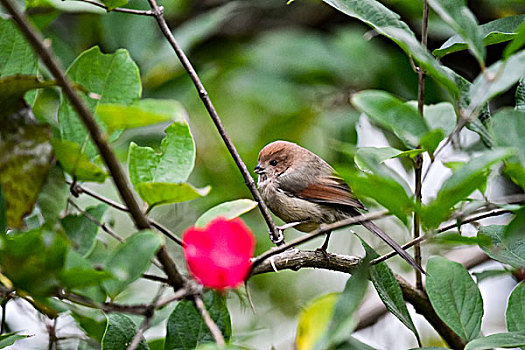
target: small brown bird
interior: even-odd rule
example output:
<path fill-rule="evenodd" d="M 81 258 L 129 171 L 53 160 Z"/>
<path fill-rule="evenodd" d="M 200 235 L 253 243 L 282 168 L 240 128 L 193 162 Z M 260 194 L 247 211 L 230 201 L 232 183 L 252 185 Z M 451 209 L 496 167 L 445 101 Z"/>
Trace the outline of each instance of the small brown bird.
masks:
<path fill-rule="evenodd" d="M 265 202 L 272 212 L 288 224 L 282 227 L 293 227 L 304 232 L 311 232 L 323 224 L 331 223 L 351 217 L 361 215 L 361 212 L 366 210 L 362 203 L 353 195 L 349 186 L 339 177 L 331 166 L 317 155 L 308 150 L 293 143 L 285 141 L 276 141 L 267 145 L 260 151 L 257 165 L 254 170 L 258 175 L 258 188 Z M 424 273 L 422 267 L 388 235 L 372 222 L 362 222 L 363 226 L 386 242 L 390 246 L 411 265 L 418 270 Z M 326 254 L 330 233 L 328 233 L 321 250 Z"/>

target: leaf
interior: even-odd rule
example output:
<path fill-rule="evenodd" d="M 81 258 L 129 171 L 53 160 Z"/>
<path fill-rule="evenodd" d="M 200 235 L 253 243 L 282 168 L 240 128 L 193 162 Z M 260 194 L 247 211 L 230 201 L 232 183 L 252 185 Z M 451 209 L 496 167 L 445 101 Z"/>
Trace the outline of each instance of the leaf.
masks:
<path fill-rule="evenodd" d="M 151 260 L 162 244 L 164 239 L 159 235 L 150 231 L 141 231 L 126 239 L 123 243 L 119 245 L 113 250 L 105 263 L 105 269 L 114 275 L 114 279 L 104 281 L 103 285 L 109 296 L 113 298 L 121 292 L 131 283 L 141 276 L 148 268 L 151 264 Z"/>
<path fill-rule="evenodd" d="M 522 235 L 519 239 L 509 239 L 505 238 L 505 233 L 506 227 L 498 225 L 481 226 L 478 232 L 478 236 L 488 236 L 491 240 L 491 244 L 484 244 L 480 245 L 484 252 L 493 259 L 512 266 L 518 268 L 525 266 L 525 240 Z"/>
<path fill-rule="evenodd" d="M 184 108 L 179 101 L 171 100 L 142 99 L 130 105 L 126 105 L 110 103 L 99 104 L 96 109 L 96 113 L 100 119 L 106 126 L 109 135 L 116 130 L 134 128 L 170 121 L 183 121 L 186 115 Z"/>
<path fill-rule="evenodd" d="M 205 227 L 209 222 L 218 217 L 223 217 L 229 220 L 233 219 L 251 210 L 257 206 L 257 202 L 249 199 L 240 199 L 222 203 L 210 209 L 200 216 L 196 221 L 194 227 Z"/>
<path fill-rule="evenodd" d="M 109 11 L 113 10 L 118 7 L 121 7 L 127 4 L 128 2 L 128 0 L 102 0 L 102 4 L 103 2 L 107 7 Z"/>
<path fill-rule="evenodd" d="M 429 4 L 444 21 L 467 43 L 470 50 L 479 63 L 481 67 L 485 66 L 484 62 L 486 53 L 483 41 L 483 34 L 481 29 L 478 25 L 476 18 L 466 5 L 466 0 L 429 0 Z"/>
<path fill-rule="evenodd" d="M 420 343 L 420 337 L 409 313 L 403 295 L 401 288 L 396 278 L 393 273 L 385 262 L 370 266 L 370 274 L 371 280 L 380 298 L 388 310 L 405 325 L 408 329 L 412 331 Z M 371 260 L 380 257 L 365 241 L 361 239 L 362 244 L 365 249 L 367 255 Z"/>
<path fill-rule="evenodd" d="M 450 212 L 454 205 L 468 196 L 486 181 L 486 175 L 491 166 L 501 161 L 512 154 L 508 149 L 495 149 L 473 159 L 453 173 L 443 184 L 440 189 L 436 198 L 428 204 L 428 206 L 423 208 L 421 218 L 424 225 L 428 228 L 436 227 L 448 218 Z"/>
<path fill-rule="evenodd" d="M 359 169 L 366 171 L 374 171 L 375 167 L 370 167 L 370 161 L 372 161 L 376 164 L 380 164 L 387 160 L 395 157 L 402 153 L 402 151 L 391 147 L 360 147 L 355 154 L 354 160 Z"/>
<path fill-rule="evenodd" d="M 376 349 L 362 342 L 355 338 L 350 336 L 344 343 L 339 345 L 337 348 L 339 350 L 374 350 Z"/>
<path fill-rule="evenodd" d="M 518 157 L 522 165 L 525 165 L 525 111 L 516 110 L 514 109 L 507 108 L 501 110 L 493 116 L 493 131 L 495 140 L 498 146 L 513 147 L 517 152 Z"/>
<path fill-rule="evenodd" d="M 53 81 L 41 81 L 37 76 L 31 75 L 17 75 L 19 74 L 0 78 L 0 105 L 2 105 L 2 109 L 0 111 L 0 118 L 4 117 L 16 112 L 16 111 L 24 108 L 23 99 L 25 94 L 30 91 L 35 89 L 49 87 L 57 84 Z M 33 92 L 32 98 L 36 96 Z"/>
<path fill-rule="evenodd" d="M 8 116 L 0 117 L 0 181 L 6 206 L 7 225 L 12 228 L 23 228 L 23 218 L 31 212 L 42 188 L 46 182 L 52 164 L 51 131 L 49 127 L 36 121 L 29 107 L 25 107 Z"/>
<path fill-rule="evenodd" d="M 334 307 L 334 311 L 328 327 L 319 341 L 315 345 L 314 349 L 325 349 L 335 347 L 348 339 L 354 329 L 356 324 L 353 315 L 364 297 L 368 286 L 368 281 L 369 267 L 366 260 L 356 269 L 346 283 L 344 290 L 340 295 Z"/>
<path fill-rule="evenodd" d="M 308 304 L 302 311 L 299 318 L 295 341 L 297 350 L 308 350 L 312 349 L 317 341 L 325 331 L 328 326 L 333 314 L 333 309 L 339 295 L 338 293 L 330 293 L 317 298 Z"/>
<path fill-rule="evenodd" d="M 517 30 L 516 36 L 515 37 L 513 41 L 504 49 L 503 56 L 506 60 L 509 57 L 521 48 L 525 43 L 525 21 L 521 23 L 521 24 Z"/>
<path fill-rule="evenodd" d="M 435 130 L 430 131 L 421 138 L 420 143 L 422 148 L 428 152 L 431 157 L 433 159 L 433 155 L 437 148 L 439 144 L 444 138 L 444 134 L 443 130 L 439 129 L 435 129 Z"/>
<path fill-rule="evenodd" d="M 485 104 L 488 100 L 505 91 L 515 84 L 521 78 L 525 76 L 525 50 L 523 50 L 518 52 L 504 61 L 502 60 L 496 62 L 489 67 L 475 79 L 470 89 L 471 103 L 469 109 L 473 110 Z"/>
<path fill-rule="evenodd" d="M 418 113 L 416 108 L 411 105 L 407 104 L 390 94 L 384 91 L 374 90 L 366 90 L 357 93 L 352 96 L 352 104 L 359 110 L 367 114 L 371 119 L 379 124 L 383 127 L 395 133 L 403 142 L 408 148 L 417 148 L 422 137 L 428 133 L 429 129 L 424 119 Z"/>
<path fill-rule="evenodd" d="M 103 54 L 97 46 L 85 51 L 79 55 L 67 70 L 67 75 L 72 81 L 88 91 L 88 96 L 83 95 L 82 98 L 90 110 L 94 112 L 98 104 L 105 103 L 131 104 L 140 98 L 142 89 L 138 67 L 125 49 L 120 49 L 112 54 Z M 95 146 L 90 140 L 88 133 L 72 106 L 66 99 L 62 98 L 59 106 L 58 117 L 62 139 L 76 143 L 81 146 L 85 154 L 90 158 L 94 157 L 97 153 Z M 95 119 L 103 126 L 96 115 Z"/>
<path fill-rule="evenodd" d="M 506 322 L 508 331 L 525 331 L 525 282 L 521 281 L 523 282 L 518 283 L 511 293 L 509 297 L 506 312 Z"/>
<path fill-rule="evenodd" d="M 92 220 L 99 222 L 101 221 L 102 217 L 108 208 L 107 204 L 100 204 L 93 207 L 89 207 L 85 210 L 86 214 L 72 214 L 68 215 L 62 219 L 60 221 L 76 252 L 83 256 L 87 256 L 94 246 L 99 227 Z"/>
<path fill-rule="evenodd" d="M 26 40 L 13 21 L 0 18 L 0 78 L 18 74 L 31 75 L 36 75 L 38 68 L 38 60 L 37 56 L 30 45 Z M 27 101 L 30 105 L 34 102 L 36 96 L 35 92 L 27 95 Z M 3 110 L 5 105 L 2 97 L 0 97 L 0 104 Z"/>
<path fill-rule="evenodd" d="M 453 96 L 457 96 L 459 92 L 455 83 L 453 73 L 442 65 L 419 43 L 414 34 L 405 22 L 401 21 L 398 14 L 390 10 L 377 1 L 373 0 L 324 0 L 324 2 L 349 16 L 356 18 L 372 27 L 379 33 L 393 40 L 408 55 L 414 58 L 417 63 L 422 66 L 427 73 L 439 82 L 444 85 Z"/>
<path fill-rule="evenodd" d="M 123 314 L 113 313 L 107 315 L 107 325 L 101 344 L 103 350 L 126 350 L 132 341 L 137 331 L 137 327 L 130 317 Z M 137 349 L 140 350 L 145 350 L 149 349 L 144 338 L 143 337 Z"/>
<path fill-rule="evenodd" d="M 515 95 L 516 104 L 515 109 L 519 111 L 524 112 L 525 110 L 525 78 L 521 78 L 518 83 L 518 84 Z"/>
<path fill-rule="evenodd" d="M 486 279 L 502 276 L 511 274 L 511 271 L 504 269 L 503 270 L 499 269 L 497 270 L 485 270 L 480 272 L 476 272 L 472 273 L 476 278 L 476 282 L 479 284 L 482 281 Z"/>
<path fill-rule="evenodd" d="M 40 193 L 38 198 L 37 203 L 42 215 L 47 222 L 57 222 L 61 216 L 62 211 L 65 209 L 69 193 L 69 189 L 66 183 L 62 169 L 56 166 L 50 172 L 47 183 L 45 184 Z"/>
<path fill-rule="evenodd" d="M 114 276 L 107 271 L 101 270 L 100 264 L 93 263 L 78 253 L 73 250 L 68 250 L 63 270 L 58 275 L 62 286 L 79 295 L 85 296 L 92 300 L 99 302 L 103 302 L 106 301 L 107 296 L 105 292 L 102 288 L 102 281 L 112 278 Z M 100 335 L 100 341 L 105 328 L 105 317 L 104 319 L 104 326 Z"/>
<path fill-rule="evenodd" d="M 472 237 L 464 236 L 458 233 L 445 232 L 436 235 L 430 239 L 433 243 L 444 244 L 459 245 L 457 244 L 472 245 L 477 245 L 483 243 L 490 244 L 490 239 L 483 237 Z"/>
<path fill-rule="evenodd" d="M 8 334 L 4 334 L 0 335 L 0 349 L 4 348 L 13 344 L 18 340 L 25 339 L 31 336 L 27 335 L 22 335 L 15 333 L 6 333 Z"/>
<path fill-rule="evenodd" d="M 437 314 L 451 329 L 463 339 L 468 341 L 475 338 L 479 335 L 483 311 L 483 303 L 479 289 L 468 272 L 461 264 L 453 262 L 441 257 L 436 256 L 429 259 L 427 266 L 427 276 L 426 285 L 427 293 L 431 303 Z"/>
<path fill-rule="evenodd" d="M 515 215 L 511 222 L 508 224 L 504 234 L 504 239 L 508 242 L 515 242 L 519 244 L 521 243 L 525 243 L 525 239 L 522 238 L 525 227 L 525 206 L 520 209 L 514 212 Z"/>
<path fill-rule="evenodd" d="M 167 332 L 164 349 L 167 350 L 192 350 L 205 343 L 213 343 L 214 339 L 208 328 L 205 324 L 199 312 L 195 307 L 191 300 L 184 300 L 179 302 L 169 317 L 167 323 Z M 211 317 L 218 326 L 226 341 L 230 340 L 231 334 L 231 322 L 225 298 L 213 291 L 208 291 L 203 294 L 203 302 Z"/>
<path fill-rule="evenodd" d="M 130 145 L 128 160 L 129 166 L 130 177 L 134 187 L 138 190 L 139 185 L 146 182 L 179 184 L 185 182 L 193 170 L 195 158 L 195 147 L 192 135 L 186 122 L 173 122 L 165 131 L 167 136 L 162 140 L 161 147 L 162 154 L 156 154 L 150 147 L 141 147 L 134 144 Z"/>
<path fill-rule="evenodd" d="M 91 338 L 96 339 L 99 343 L 102 341 L 105 331 L 107 327 L 107 320 L 106 315 L 101 312 L 103 311 L 90 309 L 87 311 L 83 308 L 82 313 L 76 310 L 72 310 L 71 315 L 84 332 Z"/>
<path fill-rule="evenodd" d="M 77 180 L 81 181 L 104 182 L 108 174 L 98 166 L 91 162 L 87 154 L 85 154 L 77 143 L 71 141 L 58 139 L 54 139 L 52 142 L 54 152 L 63 169 Z"/>
<path fill-rule="evenodd" d="M 522 346 L 525 346 L 525 332 L 510 332 L 506 333 L 499 333 L 475 339 L 471 341 L 465 346 L 464 350 L 477 350 L 499 348 L 514 348 Z"/>
<path fill-rule="evenodd" d="M 449 135 L 453 130 L 456 123 L 456 116 L 454 108 L 452 104 L 448 102 L 442 102 L 437 104 L 424 106 L 424 118 L 427 124 L 431 130 L 442 129 L 445 135 Z"/>
<path fill-rule="evenodd" d="M 516 32 L 522 23 L 525 17 L 524 15 L 519 15 L 515 16 L 511 16 L 497 19 L 493 21 L 480 25 L 479 29 L 483 38 L 483 44 L 487 46 L 504 42 L 511 40 L 516 36 Z M 468 49 L 467 42 L 461 38 L 461 36 L 456 34 L 448 39 L 440 48 L 434 50 L 433 53 L 437 58 L 441 58 L 451 53 Z"/>
<path fill-rule="evenodd" d="M 151 183 L 142 183 L 137 186 L 137 190 L 140 196 L 150 207 L 167 204 L 183 202 L 206 196 L 210 190 L 209 186 L 202 188 L 195 188 L 191 185 L 187 183 L 162 183 L 155 182 Z"/>

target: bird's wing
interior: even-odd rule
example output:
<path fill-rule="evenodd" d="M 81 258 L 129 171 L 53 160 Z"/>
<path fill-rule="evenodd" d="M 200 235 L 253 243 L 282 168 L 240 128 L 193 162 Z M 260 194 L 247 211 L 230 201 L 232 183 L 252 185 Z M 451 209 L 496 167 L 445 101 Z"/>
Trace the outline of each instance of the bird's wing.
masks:
<path fill-rule="evenodd" d="M 300 188 L 286 188 L 281 182 L 281 187 L 284 191 L 302 199 L 321 204 L 329 205 L 350 207 L 356 209 L 364 209 L 363 204 L 353 195 L 349 186 L 339 177 L 335 175 L 324 177 L 322 181 L 308 184 L 306 187 Z"/>

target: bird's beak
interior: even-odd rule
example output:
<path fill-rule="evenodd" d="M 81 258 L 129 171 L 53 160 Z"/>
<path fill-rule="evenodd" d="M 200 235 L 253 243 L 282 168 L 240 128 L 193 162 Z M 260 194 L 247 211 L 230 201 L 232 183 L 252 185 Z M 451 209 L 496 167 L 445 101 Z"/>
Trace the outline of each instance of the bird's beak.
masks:
<path fill-rule="evenodd" d="M 265 169 L 258 164 L 257 165 L 254 169 L 254 172 L 258 174 L 260 174 L 264 173 Z"/>

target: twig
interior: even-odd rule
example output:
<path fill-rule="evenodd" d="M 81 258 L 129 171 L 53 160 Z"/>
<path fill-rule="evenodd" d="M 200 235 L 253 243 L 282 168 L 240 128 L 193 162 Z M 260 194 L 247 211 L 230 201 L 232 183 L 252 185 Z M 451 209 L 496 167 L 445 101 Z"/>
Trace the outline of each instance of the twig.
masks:
<path fill-rule="evenodd" d="M 253 272 L 257 266 L 272 256 L 280 253 L 288 249 L 311 240 L 330 231 L 340 228 L 361 223 L 367 221 L 375 220 L 386 216 L 388 212 L 382 211 L 383 212 L 368 213 L 346 219 L 330 224 L 322 225 L 317 229 L 306 235 L 298 238 L 281 246 L 272 249 L 267 251 L 254 259 L 251 268 Z"/>
<path fill-rule="evenodd" d="M 88 188 L 82 186 L 75 182 L 71 189 L 77 194 L 81 194 L 83 193 L 102 202 L 107 204 L 115 209 L 130 213 L 127 207 L 123 205 L 108 198 L 104 197 Z M 153 219 L 147 217 L 148 220 L 151 226 L 152 226 L 176 243 L 181 246 L 183 246 L 183 241 L 172 232 L 164 226 Z M 72 182 L 68 180 L 65 181 L 71 186 Z"/>
<path fill-rule="evenodd" d="M 0 306 L 2 309 L 1 316 L 0 331 L 0 335 L 4 333 L 6 326 L 6 306 L 8 302 L 12 299 L 12 293 L 11 291 L 7 293 L 6 294 L 2 301 Z"/>
<path fill-rule="evenodd" d="M 415 197 L 416 203 L 422 203 L 422 179 L 423 157 L 420 153 L 415 158 L 414 166 L 415 176 Z M 425 73 L 422 67 L 419 67 L 418 74 L 418 111 L 421 118 L 423 118 L 424 110 L 425 82 Z M 428 17 L 429 11 L 428 0 L 423 0 L 424 6 L 422 20 L 421 43 L 425 50 L 427 46 L 428 28 Z M 413 224 L 413 236 L 416 240 L 420 235 L 421 226 L 420 223 L 420 218 L 418 213 L 414 211 Z M 418 265 L 421 265 L 421 249 L 419 243 L 416 243 L 414 249 L 414 258 Z M 415 271 L 416 283 L 416 287 L 421 290 L 423 289 L 422 273 L 416 269 Z"/>
<path fill-rule="evenodd" d="M 188 73 L 197 90 L 202 101 L 232 157 L 241 173 L 246 184 L 252 195 L 257 202 L 260 210 L 270 230 L 270 237 L 274 243 L 280 238 L 266 205 L 259 192 L 256 187 L 255 183 L 246 166 L 235 147 L 233 143 L 228 136 L 220 118 L 210 98 L 197 73 L 191 63 L 182 49 L 176 41 L 164 18 L 162 9 L 157 4 L 156 0 L 148 0 L 149 3 L 161 31 L 166 38 L 185 69 Z"/>
<path fill-rule="evenodd" d="M 57 321 L 58 318 L 54 318 L 51 325 L 47 325 L 47 329 L 49 334 L 48 349 L 48 350 L 52 350 L 54 346 L 56 348 L 57 348 L 56 344 L 58 339 L 56 335 L 56 331 Z"/>
<path fill-rule="evenodd" d="M 86 211 L 81 208 L 70 198 L 68 198 L 68 203 L 70 204 L 85 217 L 108 234 L 115 239 L 120 242 L 124 241 L 121 237 L 112 230 L 104 223 L 99 222 L 96 218 L 91 215 Z"/>
<path fill-rule="evenodd" d="M 131 14 L 145 16 L 154 16 L 154 14 L 149 10 L 146 11 L 133 9 L 123 8 L 117 8 L 110 10 L 109 10 L 107 6 L 103 4 L 96 1 L 90 0 L 75 0 L 82 2 L 90 4 L 96 6 L 105 10 L 108 12 L 118 12 Z"/>
<path fill-rule="evenodd" d="M 435 231 L 437 233 L 441 233 L 461 226 L 473 222 L 478 221 L 485 218 L 497 216 L 509 213 L 512 213 L 512 211 L 505 209 L 500 209 L 487 213 L 486 213 L 468 218 L 459 222 L 443 226 Z M 433 236 L 434 235 L 428 235 L 419 236 L 419 237 L 402 245 L 402 248 L 406 250 L 407 249 Z M 397 252 L 392 251 L 384 255 L 371 261 L 371 264 L 377 264 L 397 255 Z"/>
<path fill-rule="evenodd" d="M 217 347 L 221 349 L 225 347 L 225 343 L 224 338 L 220 330 L 209 314 L 205 306 L 201 297 L 197 295 L 193 299 L 195 307 L 196 307 L 215 340 Z"/>
<path fill-rule="evenodd" d="M 150 303 L 150 307 L 149 311 L 145 316 L 143 321 L 140 327 L 127 348 L 127 350 L 136 350 L 140 344 L 143 338 L 145 331 L 149 328 L 151 320 L 154 315 L 155 307 L 159 299 L 162 294 L 164 288 L 161 286 L 158 291 L 152 302 Z M 181 291 L 182 289 L 178 290 Z"/>
<path fill-rule="evenodd" d="M 141 210 L 133 194 L 123 170 L 119 163 L 106 138 L 98 126 L 91 112 L 75 90 L 70 82 L 66 77 L 63 69 L 48 47 L 43 42 L 41 35 L 34 28 L 23 14 L 12 4 L 10 0 L 0 0 L 6 10 L 13 18 L 24 35 L 35 51 L 40 57 L 44 64 L 56 80 L 58 84 L 62 89 L 65 96 L 69 101 L 87 129 L 91 137 L 107 167 L 123 201 L 127 207 L 136 227 L 140 230 L 151 228 L 147 218 Z M 177 269 L 173 261 L 169 256 L 164 245 L 157 251 L 157 256 L 163 267 L 172 287 L 176 290 L 182 287 L 184 283 L 184 279 Z"/>

